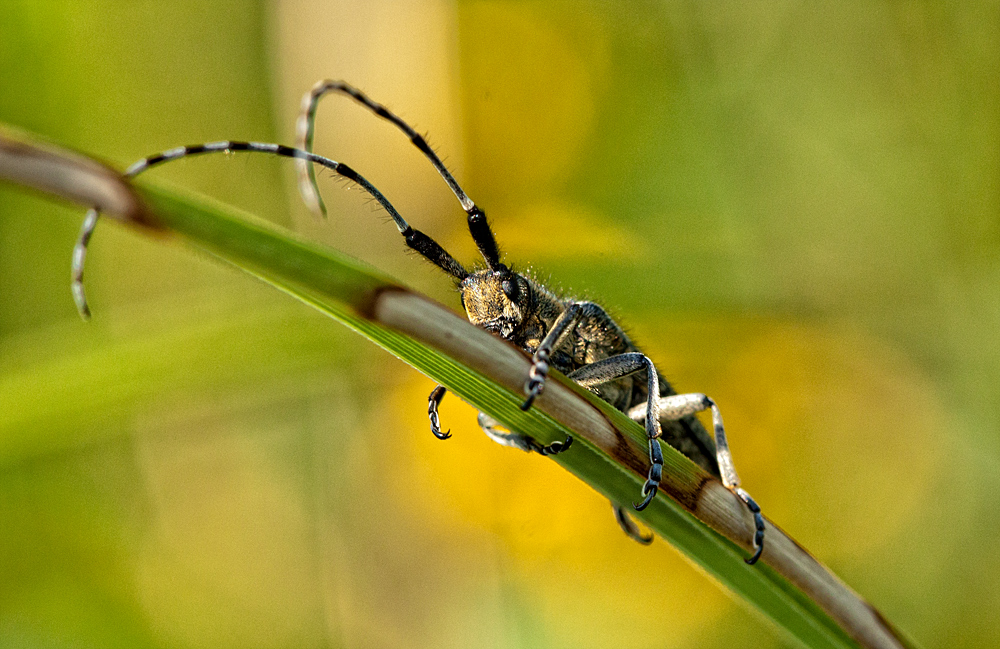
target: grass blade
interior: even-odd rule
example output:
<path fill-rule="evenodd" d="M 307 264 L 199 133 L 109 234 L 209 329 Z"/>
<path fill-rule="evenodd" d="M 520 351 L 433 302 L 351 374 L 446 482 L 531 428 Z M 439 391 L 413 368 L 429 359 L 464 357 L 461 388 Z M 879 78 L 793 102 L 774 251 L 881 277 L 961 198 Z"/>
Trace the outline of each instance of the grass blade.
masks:
<path fill-rule="evenodd" d="M 526 353 L 476 327 L 449 310 L 350 259 L 218 203 L 146 185 L 137 190 L 118 175 L 86 158 L 9 139 L 0 134 L 0 176 L 59 197 L 105 207 L 114 218 L 143 229 L 174 235 L 270 283 L 290 295 L 330 315 L 445 386 L 467 402 L 512 428 L 546 443 L 574 436 L 574 448 L 552 458 L 612 501 L 628 503 L 636 497 L 647 470 L 645 434 L 640 426 L 556 372 L 531 412 L 520 412 L 521 386 L 530 366 Z M 872 608 L 777 527 L 769 523 L 762 562 L 754 567 L 744 565 L 753 528 L 748 513 L 739 501 L 715 479 L 667 445 L 661 494 L 638 518 L 801 645 L 816 648 L 881 647 L 913 647 Z"/>

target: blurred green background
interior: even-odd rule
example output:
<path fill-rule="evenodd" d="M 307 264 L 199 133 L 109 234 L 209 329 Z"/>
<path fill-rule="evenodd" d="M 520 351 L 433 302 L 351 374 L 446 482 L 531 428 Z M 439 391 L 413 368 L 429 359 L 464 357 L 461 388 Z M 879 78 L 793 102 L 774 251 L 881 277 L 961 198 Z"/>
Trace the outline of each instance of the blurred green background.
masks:
<path fill-rule="evenodd" d="M 426 132 L 468 191 L 488 211 L 508 258 L 567 291 L 608 305 L 681 390 L 708 392 L 721 404 L 743 482 L 772 518 L 925 647 L 995 647 L 1000 639 L 1000 91 L 1000 8 L 997 3 L 424 2 L 5 0 L 0 5 L 0 119 L 121 165 L 166 148 L 222 138 L 291 142 L 300 95 L 323 76 L 349 80 Z M 94 237 L 87 274 L 95 320 L 80 323 L 68 291 L 70 251 L 83 213 L 4 186 L 0 197 L 0 647 L 783 647 L 773 628 L 739 606 L 662 541 L 642 549 L 619 533 L 606 502 L 546 459 L 495 446 L 477 430 L 472 410 L 449 396 L 441 411 L 455 438 L 440 444 L 427 430 L 424 399 L 434 384 L 338 325 L 256 281 L 174 243 L 162 244 L 105 222 Z M 356 191 L 322 180 L 331 217 L 319 222 L 300 207 L 289 163 L 244 155 L 186 160 L 148 175 L 233 203 L 367 261 L 459 310 L 450 282 L 402 247 L 393 227 Z M 344 100 L 333 98 L 320 109 L 317 149 L 365 173 L 415 223 L 467 263 L 476 258 L 457 204 L 430 167 L 397 131 Z"/>

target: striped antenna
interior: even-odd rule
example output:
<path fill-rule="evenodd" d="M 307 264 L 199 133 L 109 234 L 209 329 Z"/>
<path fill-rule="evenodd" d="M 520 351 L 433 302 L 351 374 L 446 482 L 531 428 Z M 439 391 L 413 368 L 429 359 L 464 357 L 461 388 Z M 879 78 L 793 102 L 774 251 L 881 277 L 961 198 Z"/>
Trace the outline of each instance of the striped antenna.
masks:
<path fill-rule="evenodd" d="M 410 226 L 383 194 L 362 176 L 345 164 L 299 149 L 277 144 L 234 141 L 221 141 L 211 143 L 179 147 L 145 158 L 133 164 L 123 174 L 131 178 L 153 167 L 166 162 L 200 154 L 215 153 L 247 152 L 271 154 L 322 166 L 355 183 L 376 200 L 388 213 L 409 247 L 458 280 L 464 279 L 469 273 L 438 244 L 426 235 Z M 90 319 L 90 311 L 83 286 L 84 266 L 88 245 L 99 218 L 99 211 L 93 207 L 87 213 L 72 255 L 71 274 L 71 289 L 78 312 L 85 321 Z"/>
<path fill-rule="evenodd" d="M 467 214 L 470 232 L 477 246 L 491 270 L 507 270 L 499 261 L 500 254 L 493 234 L 487 222 L 485 214 L 466 194 L 452 174 L 422 136 L 398 116 L 383 105 L 372 100 L 358 89 L 343 81 L 322 80 L 303 96 L 301 111 L 296 126 L 298 147 L 310 153 L 313 149 L 316 113 L 320 99 L 328 93 L 336 93 L 348 96 L 378 116 L 388 121 L 400 129 L 425 156 L 444 180 Z M 300 160 L 298 164 L 300 194 L 309 209 L 322 216 L 326 216 L 326 208 L 319 192 L 313 167 Z"/>

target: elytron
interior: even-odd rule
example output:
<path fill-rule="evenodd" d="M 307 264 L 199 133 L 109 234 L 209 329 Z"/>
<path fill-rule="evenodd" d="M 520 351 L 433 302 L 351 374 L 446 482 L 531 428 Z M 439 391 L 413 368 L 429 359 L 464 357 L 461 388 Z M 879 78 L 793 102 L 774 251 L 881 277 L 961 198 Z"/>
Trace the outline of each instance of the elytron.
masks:
<path fill-rule="evenodd" d="M 678 394 L 600 305 L 557 295 L 531 277 L 504 264 L 485 214 L 467 195 L 424 138 L 400 118 L 347 83 L 327 80 L 317 83 L 305 97 L 297 124 L 298 148 L 251 142 L 224 141 L 176 148 L 134 163 L 125 173 L 131 177 L 161 163 L 203 153 L 242 151 L 267 153 L 297 159 L 300 176 L 300 191 L 306 204 L 315 212 L 326 213 L 316 185 L 314 165 L 319 165 L 360 186 L 386 210 L 404 238 L 406 245 L 453 278 L 470 322 L 532 354 L 532 363 L 524 384 L 525 399 L 520 409 L 527 411 L 544 389 L 549 370 L 555 368 L 646 427 L 650 467 L 635 510 L 645 510 L 657 493 L 662 475 L 661 439 L 718 478 L 751 512 L 755 521 L 754 554 L 745 561 L 753 565 L 762 553 L 765 527 L 759 506 L 741 487 L 727 442 L 720 410 L 712 399 L 701 393 Z M 467 269 L 427 235 L 411 227 L 379 190 L 349 166 L 312 153 L 315 118 L 319 100 L 328 93 L 343 94 L 398 127 L 434 166 L 466 212 L 470 234 L 485 262 L 485 267 Z M 483 412 L 477 420 L 486 435 L 501 444 L 550 456 L 570 449 L 572 438 L 544 446 L 532 438 L 504 428 Z M 99 215 L 93 208 L 87 214 L 72 258 L 73 294 L 82 317 L 90 315 L 82 285 L 86 249 Z M 450 433 L 441 430 L 438 408 L 447 390 L 438 384 L 427 399 L 431 432 L 439 439 L 449 439 Z M 643 536 L 622 505 L 612 502 L 618 523 L 632 539 L 649 544 L 653 536 Z M 694 414 L 710 409 L 715 436 L 709 435 Z"/>

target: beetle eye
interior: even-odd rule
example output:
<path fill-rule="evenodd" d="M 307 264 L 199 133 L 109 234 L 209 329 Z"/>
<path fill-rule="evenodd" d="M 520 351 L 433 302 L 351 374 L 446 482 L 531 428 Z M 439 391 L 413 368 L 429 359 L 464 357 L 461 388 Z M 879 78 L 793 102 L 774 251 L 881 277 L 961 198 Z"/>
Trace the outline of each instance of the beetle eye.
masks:
<path fill-rule="evenodd" d="M 511 301 L 515 301 L 518 296 L 519 290 L 518 284 L 515 278 L 511 278 L 502 280 L 501 285 L 502 289 L 505 294 Z"/>

